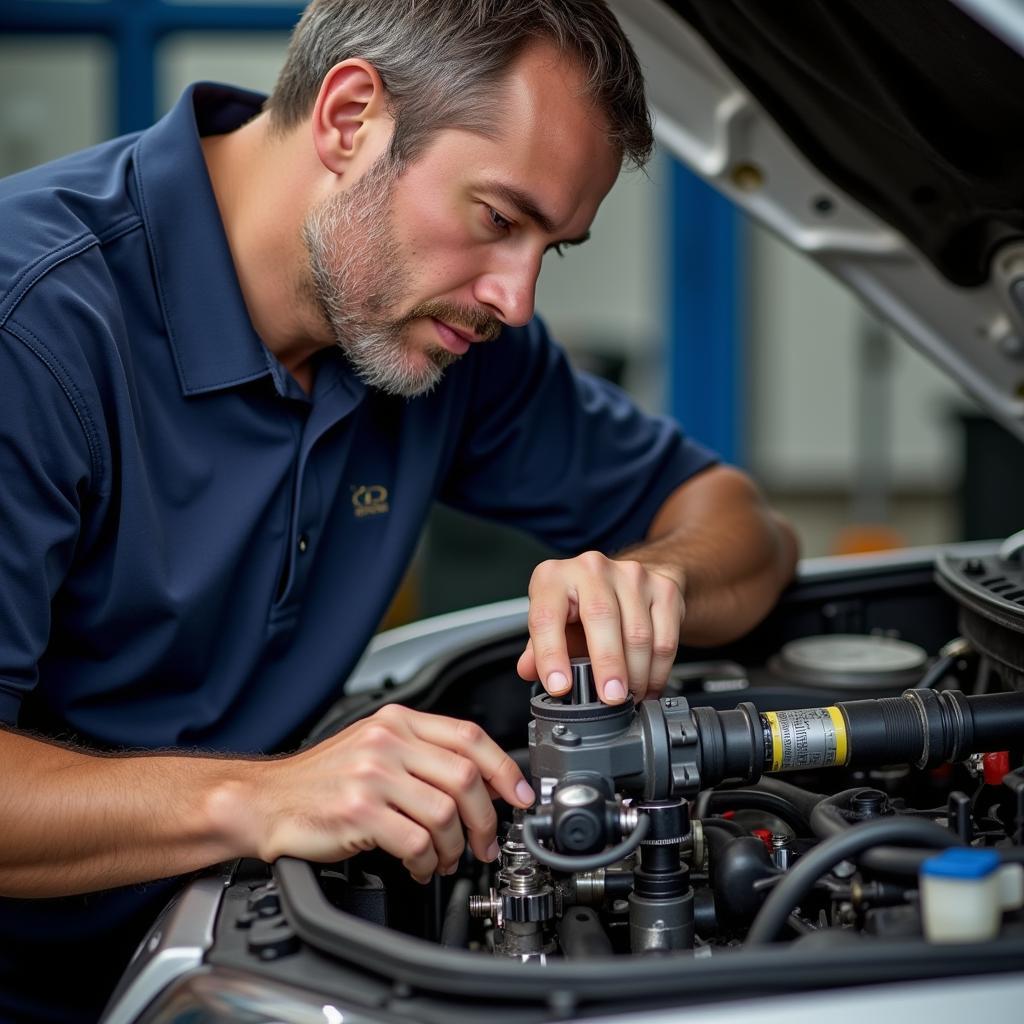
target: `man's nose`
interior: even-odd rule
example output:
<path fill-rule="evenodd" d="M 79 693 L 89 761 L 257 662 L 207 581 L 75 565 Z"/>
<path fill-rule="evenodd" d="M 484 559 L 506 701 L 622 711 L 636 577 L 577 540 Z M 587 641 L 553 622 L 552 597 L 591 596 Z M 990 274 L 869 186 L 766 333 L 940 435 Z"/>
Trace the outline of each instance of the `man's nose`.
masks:
<path fill-rule="evenodd" d="M 534 312 L 536 288 L 540 267 L 540 260 L 518 260 L 502 268 L 492 270 L 480 276 L 475 282 L 474 295 L 477 301 L 490 308 L 503 323 L 511 327 L 523 326 L 531 320 Z"/>

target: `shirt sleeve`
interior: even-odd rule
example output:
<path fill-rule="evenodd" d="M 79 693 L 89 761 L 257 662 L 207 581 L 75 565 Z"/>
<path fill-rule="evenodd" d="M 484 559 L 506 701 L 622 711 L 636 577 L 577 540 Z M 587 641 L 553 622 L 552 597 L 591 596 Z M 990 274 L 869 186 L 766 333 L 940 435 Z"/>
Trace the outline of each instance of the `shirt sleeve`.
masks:
<path fill-rule="evenodd" d="M 16 725 L 23 696 L 38 682 L 38 663 L 49 642 L 52 603 L 72 561 L 79 532 L 81 505 L 91 474 L 91 453 L 75 404 L 75 387 L 42 341 L 26 329 L 9 324 L 0 331 L 0 722 Z"/>
<path fill-rule="evenodd" d="M 542 323 L 536 319 L 523 329 L 505 331 L 499 341 L 479 347 L 472 374 L 462 435 L 439 496 L 442 501 L 461 510 L 523 528 L 560 551 L 571 554 L 592 548 L 610 553 L 642 539 L 663 502 L 682 482 L 719 461 L 715 453 L 684 436 L 677 423 L 667 418 L 646 414 L 617 386 L 573 369 L 563 351 L 551 341 Z"/>

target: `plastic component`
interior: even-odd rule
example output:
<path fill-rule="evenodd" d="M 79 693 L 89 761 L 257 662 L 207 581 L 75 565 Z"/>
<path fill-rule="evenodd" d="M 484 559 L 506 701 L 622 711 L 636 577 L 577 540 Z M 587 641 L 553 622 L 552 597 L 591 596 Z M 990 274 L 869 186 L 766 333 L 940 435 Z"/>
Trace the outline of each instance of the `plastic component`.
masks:
<path fill-rule="evenodd" d="M 1018 863 L 1002 864 L 999 872 L 1000 894 L 1001 907 L 1005 911 L 1016 910 L 1024 906 L 1024 866 Z"/>
<path fill-rule="evenodd" d="M 920 889 L 922 909 L 922 921 L 926 938 L 933 943 L 983 942 L 993 939 L 999 934 L 1003 907 L 1000 874 L 1000 859 L 996 851 L 970 848 L 949 849 L 924 861 L 920 874 Z"/>
<path fill-rule="evenodd" d="M 1004 776 L 1011 771 L 1009 751 L 995 751 L 982 755 L 984 782 L 989 785 L 1001 785 Z"/>
<path fill-rule="evenodd" d="M 979 849 L 957 848 L 928 859 L 922 866 L 922 874 L 937 877 L 971 880 L 987 877 L 997 869 L 1000 862 L 998 854 L 991 850 Z"/>
<path fill-rule="evenodd" d="M 634 831 L 625 839 L 615 846 L 595 854 L 580 856 L 563 855 L 546 849 L 541 845 L 533 830 L 534 818 L 528 818 L 524 821 L 523 842 L 526 848 L 534 859 L 543 864 L 556 870 L 568 873 L 598 870 L 625 858 L 634 852 L 646 836 L 651 820 L 646 816 L 640 816 Z"/>

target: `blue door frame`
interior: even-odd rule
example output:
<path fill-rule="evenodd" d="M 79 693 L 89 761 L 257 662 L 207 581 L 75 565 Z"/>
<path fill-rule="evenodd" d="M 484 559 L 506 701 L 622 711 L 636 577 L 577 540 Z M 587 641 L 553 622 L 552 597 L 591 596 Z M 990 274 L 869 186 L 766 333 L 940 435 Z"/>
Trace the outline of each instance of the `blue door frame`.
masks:
<path fill-rule="evenodd" d="M 744 409 L 744 384 L 742 360 L 741 255 L 739 220 L 731 204 L 679 162 L 671 162 L 671 217 L 667 261 L 669 382 L 668 408 L 693 436 L 716 450 L 728 463 L 743 464 Z"/>
<path fill-rule="evenodd" d="M 116 132 L 121 134 L 145 128 L 156 119 L 156 49 L 164 36 L 181 31 L 233 32 L 244 31 L 290 31 L 297 21 L 303 4 L 263 5 L 229 4 L 194 5 L 153 0 L 106 0 L 86 3 L 31 0 L 0 0 L 0 33 L 61 34 L 79 33 L 102 36 L 112 42 L 116 51 L 115 71 Z"/>

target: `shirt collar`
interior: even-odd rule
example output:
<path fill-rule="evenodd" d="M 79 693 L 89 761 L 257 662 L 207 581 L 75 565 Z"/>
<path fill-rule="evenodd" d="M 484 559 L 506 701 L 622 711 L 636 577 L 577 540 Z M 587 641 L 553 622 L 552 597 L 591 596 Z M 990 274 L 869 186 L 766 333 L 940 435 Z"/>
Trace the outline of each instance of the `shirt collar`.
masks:
<path fill-rule="evenodd" d="M 200 136 L 225 133 L 241 126 L 262 110 L 264 95 L 212 83 L 199 83 L 188 87 L 170 112 L 140 136 L 135 161 L 135 179 L 166 328 L 174 354 L 183 394 L 189 395 L 231 387 L 270 373 L 273 358 L 253 328 L 242 294 L 200 144 Z"/>

